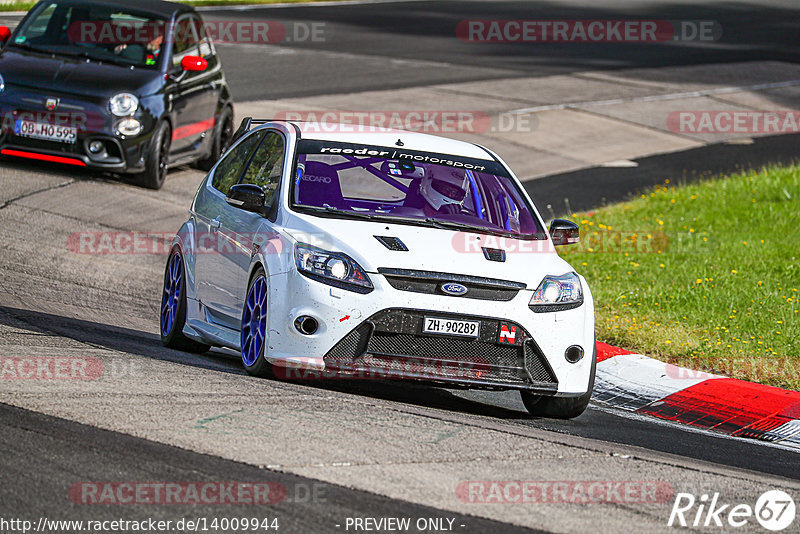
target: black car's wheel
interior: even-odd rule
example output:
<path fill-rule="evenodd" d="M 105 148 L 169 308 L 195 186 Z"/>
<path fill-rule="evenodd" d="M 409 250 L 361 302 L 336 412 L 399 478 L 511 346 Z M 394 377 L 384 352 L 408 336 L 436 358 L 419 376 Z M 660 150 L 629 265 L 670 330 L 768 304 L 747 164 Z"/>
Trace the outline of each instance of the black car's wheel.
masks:
<path fill-rule="evenodd" d="M 146 156 L 145 160 L 146 164 L 146 170 L 137 176 L 137 180 L 138 184 L 144 187 L 157 190 L 162 187 L 167 175 L 172 137 L 171 129 L 168 123 L 162 122 L 157 128 L 152 140 L 149 152 Z"/>
<path fill-rule="evenodd" d="M 583 413 L 587 408 L 592 396 L 595 379 L 597 359 L 596 356 L 596 344 L 593 352 L 588 392 L 580 397 L 556 397 L 540 396 L 524 391 L 520 391 L 522 400 L 527 410 L 532 416 L 562 419 L 571 419 L 577 417 Z"/>
<path fill-rule="evenodd" d="M 187 338 L 183 333 L 186 317 L 186 307 L 185 272 L 183 260 L 180 250 L 175 248 L 169 256 L 165 270 L 161 309 L 160 322 L 161 341 L 165 346 L 179 350 L 197 353 L 203 353 L 209 350 L 209 346 Z"/>
<path fill-rule="evenodd" d="M 214 138 L 212 142 L 212 150 L 208 157 L 202 159 L 197 161 L 196 167 L 202 170 L 207 171 L 211 170 L 228 147 L 233 136 L 234 131 L 233 118 L 233 114 L 230 107 L 225 107 L 220 116 L 217 127 L 214 134 Z"/>

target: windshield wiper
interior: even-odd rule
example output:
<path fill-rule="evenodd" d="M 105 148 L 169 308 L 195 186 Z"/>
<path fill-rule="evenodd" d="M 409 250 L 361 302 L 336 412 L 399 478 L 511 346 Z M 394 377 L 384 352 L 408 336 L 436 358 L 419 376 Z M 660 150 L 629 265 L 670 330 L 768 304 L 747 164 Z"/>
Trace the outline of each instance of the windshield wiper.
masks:
<path fill-rule="evenodd" d="M 518 234 L 508 230 L 494 229 L 479 225 L 476 225 L 454 221 L 441 220 L 430 217 L 425 220 L 432 222 L 435 222 L 441 228 L 465 230 L 466 231 L 473 231 L 479 233 L 517 238 L 524 238 L 534 236 L 539 234 Z"/>
<path fill-rule="evenodd" d="M 297 207 L 304 210 L 327 213 L 341 217 L 350 217 L 371 220 L 375 217 L 367 213 L 357 212 L 345 210 L 328 205 L 322 207 L 318 206 L 310 206 L 298 205 Z"/>
<path fill-rule="evenodd" d="M 19 48 L 30 51 L 47 54 L 53 54 L 53 52 L 49 50 L 44 49 L 34 46 L 27 42 L 15 43 L 17 42 L 11 44 L 11 46 Z"/>
<path fill-rule="evenodd" d="M 81 57 L 89 59 L 94 61 L 111 63 L 116 65 L 129 67 L 134 65 L 121 59 L 117 58 L 113 56 L 109 57 L 94 55 L 87 51 L 81 51 L 79 52 L 63 52 L 63 56 L 64 55 L 75 57 Z"/>

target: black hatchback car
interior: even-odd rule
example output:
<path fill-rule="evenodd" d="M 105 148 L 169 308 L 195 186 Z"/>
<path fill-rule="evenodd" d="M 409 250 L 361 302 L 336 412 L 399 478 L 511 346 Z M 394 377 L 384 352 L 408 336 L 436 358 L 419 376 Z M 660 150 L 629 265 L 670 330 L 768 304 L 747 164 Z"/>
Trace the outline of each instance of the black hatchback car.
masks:
<path fill-rule="evenodd" d="M 54 162 L 121 174 L 134 174 L 140 185 L 157 190 L 163 185 L 168 165 L 193 163 L 208 171 L 228 145 L 233 132 L 233 109 L 230 93 L 212 41 L 206 35 L 201 17 L 191 6 L 156 0 L 42 0 L 31 9 L 13 33 L 6 27 L 0 27 L 0 113 L 2 117 L 0 155 Z"/>

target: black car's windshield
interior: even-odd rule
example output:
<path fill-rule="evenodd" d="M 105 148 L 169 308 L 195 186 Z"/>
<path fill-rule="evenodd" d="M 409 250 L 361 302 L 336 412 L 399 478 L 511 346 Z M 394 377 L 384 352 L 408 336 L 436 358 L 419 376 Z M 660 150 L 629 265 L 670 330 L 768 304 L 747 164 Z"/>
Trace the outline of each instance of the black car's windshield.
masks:
<path fill-rule="evenodd" d="M 388 147 L 368 146 L 313 140 L 301 140 L 298 147 L 296 178 L 293 188 L 293 204 L 295 208 L 326 216 L 381 220 L 471 232 L 497 234 L 526 239 L 542 238 L 544 232 L 516 183 L 501 164 L 495 161 L 460 157 Z"/>
<path fill-rule="evenodd" d="M 168 21 L 130 9 L 104 5 L 100 3 L 65 1 L 54 1 L 40 4 L 18 30 L 11 44 L 19 48 L 61 55 L 81 57 L 125 65 L 147 68 L 156 68 L 164 46 L 164 39 Z"/>

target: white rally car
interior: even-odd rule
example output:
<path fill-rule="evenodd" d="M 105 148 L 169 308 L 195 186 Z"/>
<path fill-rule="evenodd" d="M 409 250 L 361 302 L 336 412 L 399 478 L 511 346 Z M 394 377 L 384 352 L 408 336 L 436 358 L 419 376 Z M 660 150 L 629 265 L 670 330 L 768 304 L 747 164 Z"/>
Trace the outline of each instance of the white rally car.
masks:
<path fill-rule="evenodd" d="M 578 242 L 578 227 L 570 221 L 553 220 L 549 232 L 517 178 L 496 154 L 480 146 L 444 138 L 395 130 L 348 131 L 354 126 L 245 119 L 232 145 L 200 185 L 186 221 L 176 236 L 167 262 L 161 311 L 161 336 L 165 346 L 199 352 L 218 345 L 239 351 L 249 374 L 303 378 L 335 376 L 419 380 L 445 386 L 519 391 L 528 411 L 539 416 L 570 418 L 583 413 L 591 397 L 596 363 L 593 301 L 585 280 L 555 252 L 554 246 Z"/>

